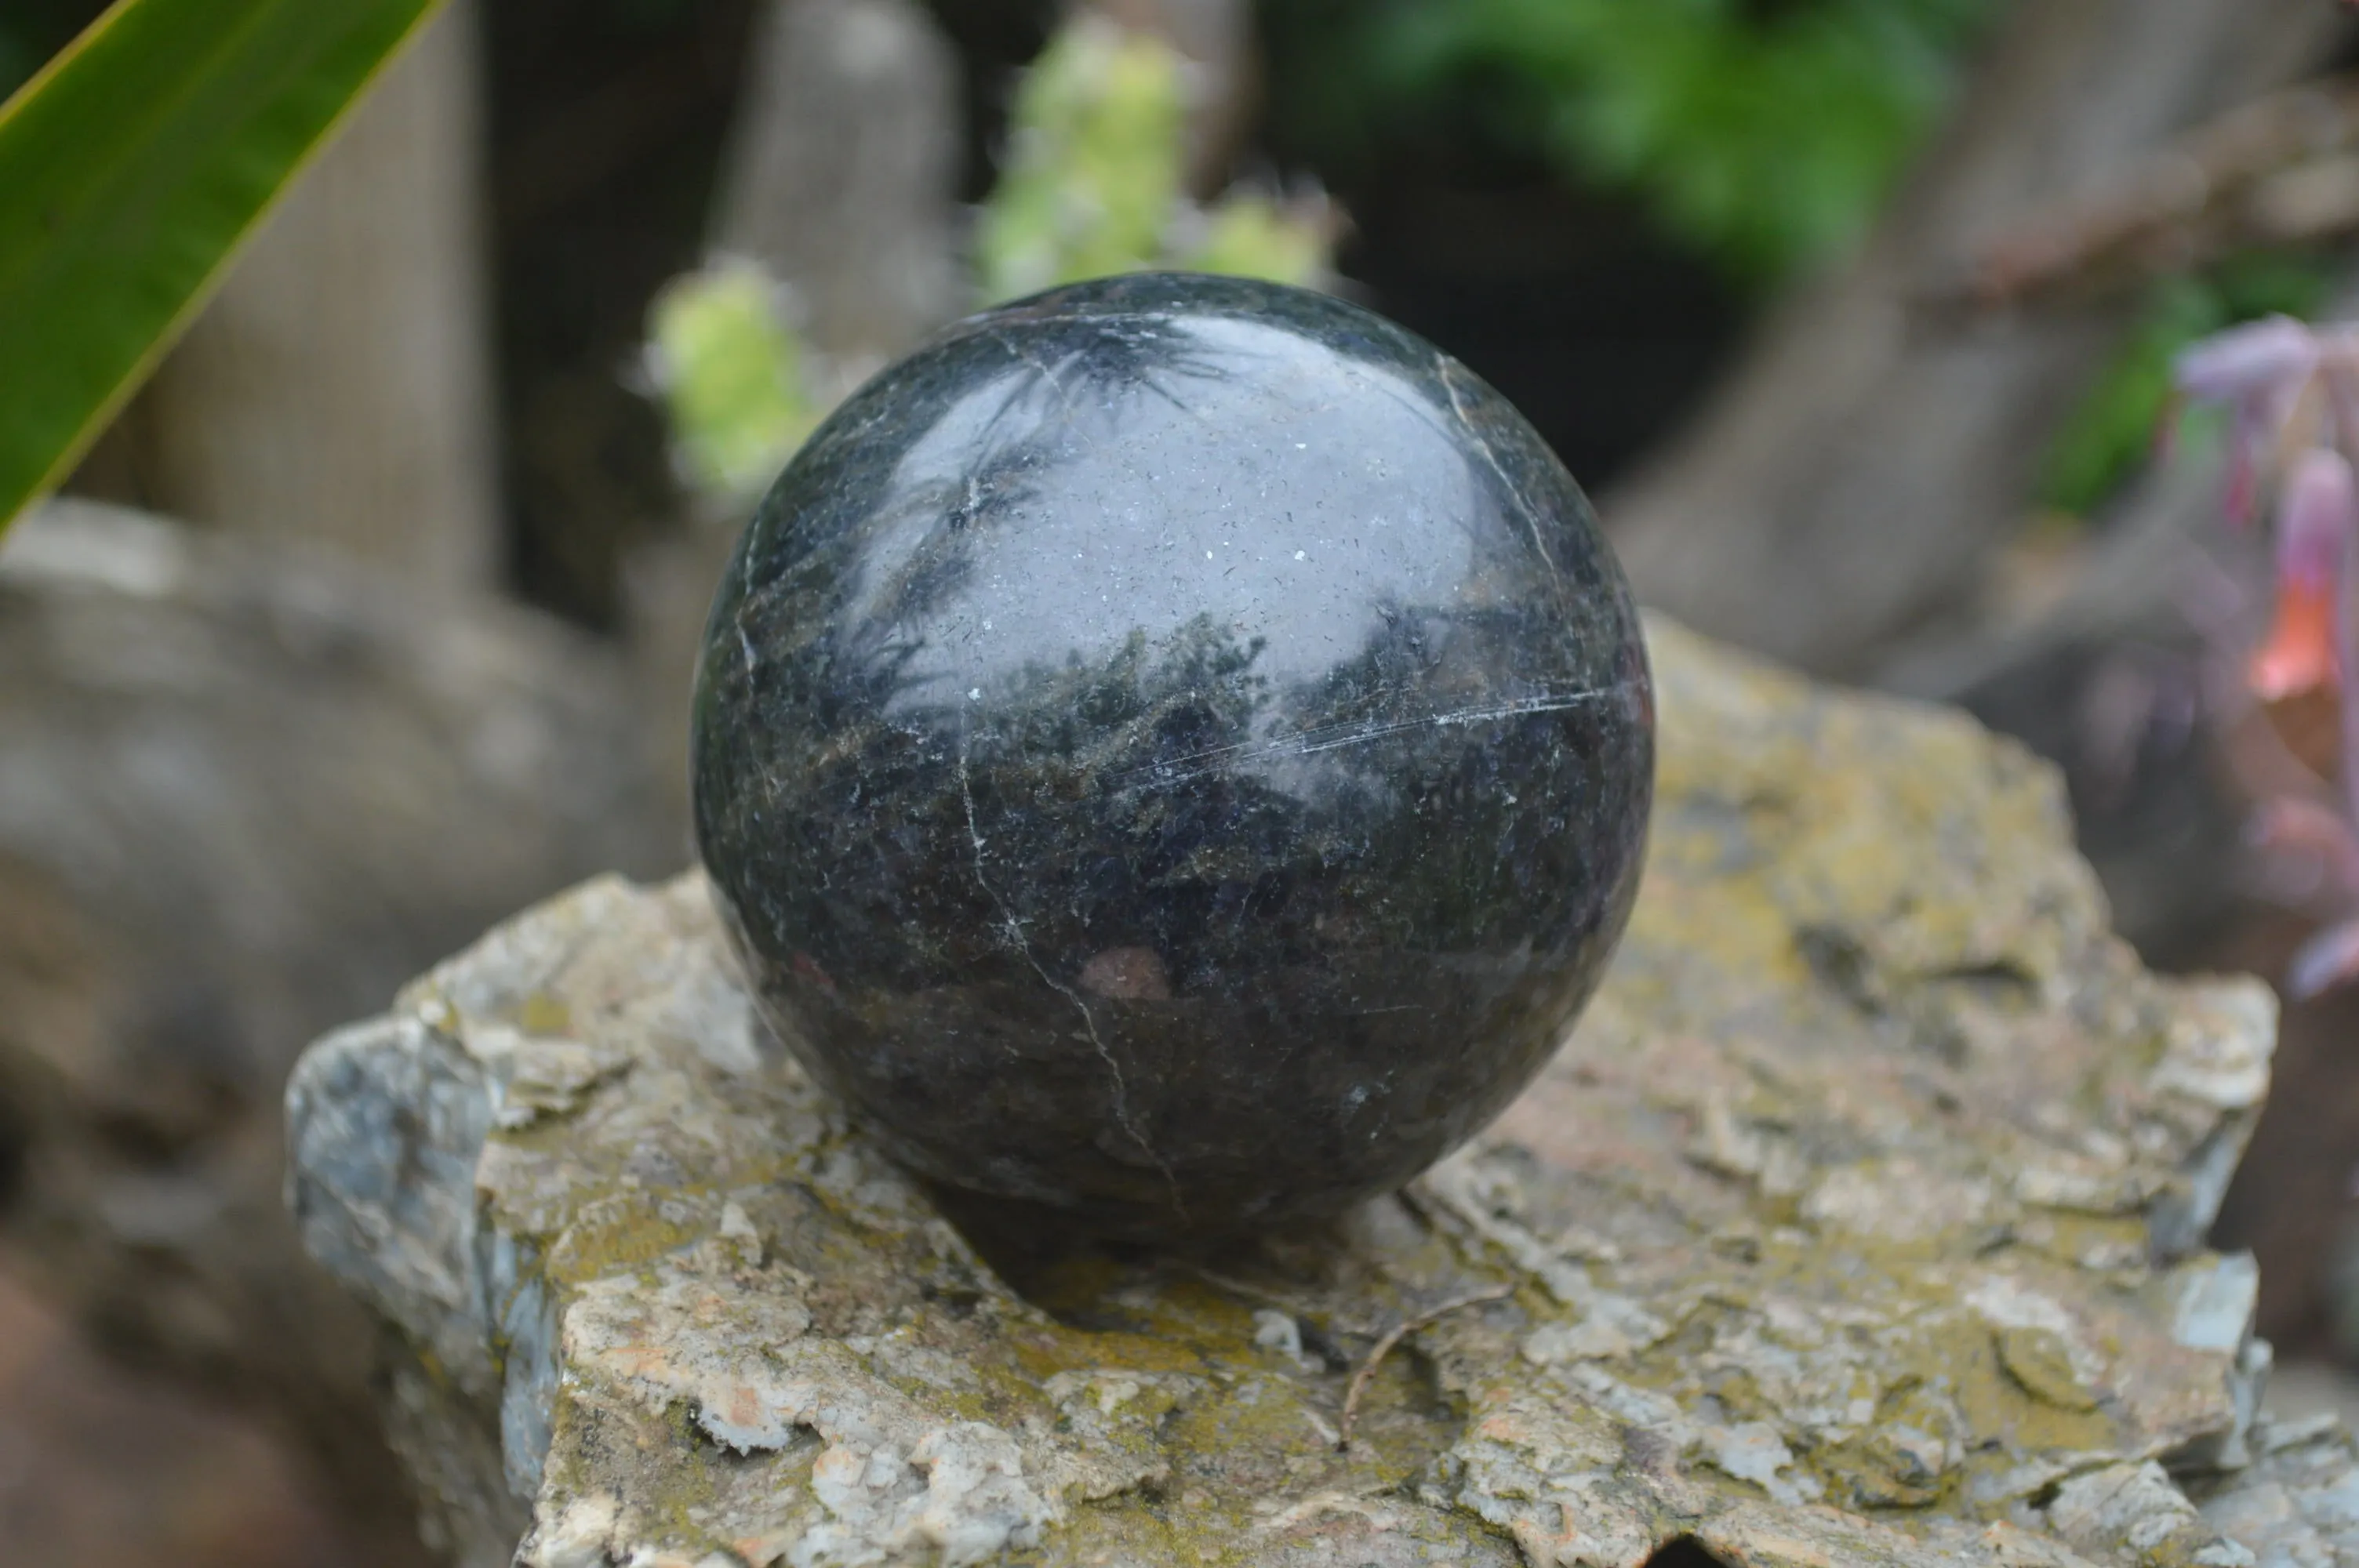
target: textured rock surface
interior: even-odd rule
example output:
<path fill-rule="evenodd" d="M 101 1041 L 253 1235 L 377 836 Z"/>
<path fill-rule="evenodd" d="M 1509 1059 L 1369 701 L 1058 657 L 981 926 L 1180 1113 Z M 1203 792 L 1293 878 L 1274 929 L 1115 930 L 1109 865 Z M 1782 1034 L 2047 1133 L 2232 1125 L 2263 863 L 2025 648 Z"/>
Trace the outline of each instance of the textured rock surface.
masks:
<path fill-rule="evenodd" d="M 392 1013 L 326 1038 L 291 1088 L 297 1214 L 310 1247 L 400 1330 L 395 1422 L 466 1562 L 535 1565 L 848 1563 L 1018 1555 L 1033 1563 L 1632 1564 L 1682 1535 L 1747 1568 L 1840 1563 L 2210 1568 L 2359 1562 L 2359 1486 L 2341 1432 L 2284 1432 L 2252 1417 L 2267 1349 L 2249 1337 L 2254 1271 L 2197 1245 L 2266 1087 L 2273 1016 L 2256 982 L 2157 980 L 2112 939 L 2047 769 L 1952 714 L 1819 692 L 1656 626 L 1662 744 L 1657 830 L 1632 930 L 1576 1036 L 1488 1134 L 1405 1191 L 1332 1225 L 1190 1260 L 1130 1251 L 981 1256 L 767 1040 L 731 972 L 703 885 L 595 882 L 515 922 L 408 989 Z M 1415 1330 L 1367 1383 L 1352 1450 L 1336 1449 L 1352 1368 L 1403 1318 L 1505 1285 Z"/>
<path fill-rule="evenodd" d="M 1327 295 L 1233 278 L 1147 275 L 1080 284 L 961 322 L 857 392 L 816 431 L 763 502 L 715 601 L 698 681 L 692 752 L 699 847 L 744 942 L 757 995 L 814 1073 L 914 1170 L 1108 1232 L 1155 1237 L 1325 1216 L 1408 1179 L 1489 1120 L 1538 1070 L 1596 983 L 1636 892 L 1652 770 L 1651 705 L 1636 611 L 1580 489 L 1520 415 L 1455 361 L 1387 321 Z"/>

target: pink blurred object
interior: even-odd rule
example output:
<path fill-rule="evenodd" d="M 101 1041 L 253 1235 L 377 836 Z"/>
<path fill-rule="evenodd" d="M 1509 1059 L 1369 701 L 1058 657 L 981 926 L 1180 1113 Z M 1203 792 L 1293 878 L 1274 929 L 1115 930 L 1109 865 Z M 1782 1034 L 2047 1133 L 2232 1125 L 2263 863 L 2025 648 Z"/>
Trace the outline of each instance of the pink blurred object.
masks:
<path fill-rule="evenodd" d="M 2324 928 L 2306 941 L 2289 964 L 2285 982 L 2288 992 L 2296 999 L 2306 1000 L 2359 978 L 2359 917 Z"/>
<path fill-rule="evenodd" d="M 2255 845 L 2281 862 L 2300 860 L 2334 915 L 2297 954 L 2285 980 L 2289 994 L 2303 998 L 2359 979 L 2359 492 L 2350 454 L 2359 448 L 2359 326 L 2312 327 L 2287 317 L 2274 317 L 2225 330 L 2189 347 L 2175 364 L 2175 389 L 2183 401 L 2224 407 L 2231 419 L 2226 513 L 2234 526 L 2247 525 L 2265 500 L 2274 500 L 2276 605 L 2269 632 L 2244 660 L 2244 683 L 2254 697 L 2281 712 L 2311 693 L 2330 697 L 2337 730 L 2331 806 L 2292 794 L 2265 794 L 2256 815 Z"/>
<path fill-rule="evenodd" d="M 2249 681 L 2256 696 L 2269 702 L 2323 685 L 2340 687 L 2343 671 L 2337 634 L 2337 600 L 2345 584 L 2344 558 L 2351 540 L 2359 536 L 2359 491 L 2349 461 L 2337 451 L 2314 447 L 2299 453 L 2282 489 L 2277 525 L 2277 612 L 2274 631 L 2250 664 Z"/>
<path fill-rule="evenodd" d="M 2296 795 L 2265 800 L 2255 813 L 2247 835 L 2251 846 L 2267 861 L 2283 862 L 2305 874 L 2275 879 L 2280 901 L 2308 907 L 2322 900 L 2338 906 L 2359 883 L 2359 837 L 2339 810 L 2321 801 Z"/>
<path fill-rule="evenodd" d="M 2279 389 L 2315 372 L 2323 350 L 2319 333 L 2291 317 L 2273 316 L 2221 331 L 2190 346 L 2178 357 L 2175 380 L 2182 395 L 2194 401 L 2241 406 L 2274 395 Z"/>

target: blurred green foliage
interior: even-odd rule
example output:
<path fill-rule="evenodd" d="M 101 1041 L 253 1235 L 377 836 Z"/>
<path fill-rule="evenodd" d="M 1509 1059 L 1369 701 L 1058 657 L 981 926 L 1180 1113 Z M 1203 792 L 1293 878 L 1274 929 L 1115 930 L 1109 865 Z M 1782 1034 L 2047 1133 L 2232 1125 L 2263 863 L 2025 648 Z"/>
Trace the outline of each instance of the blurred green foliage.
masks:
<path fill-rule="evenodd" d="M 1331 168 L 1375 157 L 1399 128 L 1445 118 L 1472 123 L 1498 150 L 1537 157 L 1575 181 L 1638 194 L 1680 235 L 1749 282 L 1772 283 L 1857 235 L 1950 93 L 1963 49 L 1997 0 L 1264 0 L 1278 85 L 1272 105 L 1288 139 Z"/>
<path fill-rule="evenodd" d="M 2158 428 L 2169 409 L 2173 362 L 2195 341 L 2233 325 L 2277 313 L 2310 318 L 2325 304 L 2333 274 L 2325 259 L 2304 254 L 2256 254 L 2232 259 L 2201 274 L 2168 278 L 2154 285 L 2131 333 L 2053 438 L 2043 469 L 2039 499 L 2049 508 L 2079 517 L 2091 514 L 2143 465 L 2154 448 Z"/>
<path fill-rule="evenodd" d="M 1006 158 L 997 182 L 978 216 L 973 260 L 979 298 L 992 304 L 1081 279 L 1161 265 L 1315 285 L 1328 271 L 1329 235 L 1318 211 L 1299 211 L 1256 190 L 1233 189 L 1206 211 L 1196 208 L 1183 194 L 1186 64 L 1166 43 L 1084 13 L 1059 31 L 1023 78 L 1013 103 Z"/>
<path fill-rule="evenodd" d="M 1204 210 L 1184 195 L 1185 63 L 1168 45 L 1085 13 L 1060 29 L 1023 78 L 1012 104 L 1006 156 L 998 182 L 978 213 L 972 262 L 976 302 L 991 305 L 1072 281 L 1163 265 L 1315 286 L 1330 274 L 1331 234 L 1322 200 L 1291 203 L 1251 189 L 1233 189 Z M 702 503 L 727 513 L 744 507 L 783 466 L 826 410 L 810 393 L 813 355 L 796 330 L 787 293 L 752 264 L 723 259 L 669 285 L 650 315 L 647 365 L 671 431 L 675 467 Z"/>
<path fill-rule="evenodd" d="M 653 303 L 647 354 L 648 377 L 666 398 L 676 460 L 687 482 L 697 493 L 736 500 L 754 497 L 816 424 L 821 411 L 807 382 L 807 351 L 789 323 L 781 292 L 759 267 L 747 263 L 724 262 L 673 280 Z"/>
<path fill-rule="evenodd" d="M 1060 31 L 1023 78 L 1013 103 L 1007 150 L 998 181 L 979 215 L 973 257 L 980 294 L 986 302 L 1013 298 L 1075 279 L 1129 270 L 1158 253 L 1180 190 L 1184 110 L 1180 60 L 1160 41 L 1086 16 Z"/>
<path fill-rule="evenodd" d="M 1203 219 L 1201 239 L 1177 260 L 1182 270 L 1264 278 L 1311 287 L 1327 275 L 1332 265 L 1332 237 L 1325 224 L 1293 210 L 1264 193 L 1248 189 L 1227 192 Z"/>

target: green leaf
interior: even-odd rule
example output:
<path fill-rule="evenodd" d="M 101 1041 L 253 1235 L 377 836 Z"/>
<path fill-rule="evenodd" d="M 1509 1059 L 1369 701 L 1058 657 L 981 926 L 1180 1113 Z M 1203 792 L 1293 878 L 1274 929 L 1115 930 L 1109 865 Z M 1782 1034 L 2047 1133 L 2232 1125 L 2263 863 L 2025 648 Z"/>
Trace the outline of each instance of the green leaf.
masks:
<path fill-rule="evenodd" d="M 386 60 L 440 0 L 120 0 L 0 109 L 0 523 L 60 481 L 191 316 L 232 253 Z"/>

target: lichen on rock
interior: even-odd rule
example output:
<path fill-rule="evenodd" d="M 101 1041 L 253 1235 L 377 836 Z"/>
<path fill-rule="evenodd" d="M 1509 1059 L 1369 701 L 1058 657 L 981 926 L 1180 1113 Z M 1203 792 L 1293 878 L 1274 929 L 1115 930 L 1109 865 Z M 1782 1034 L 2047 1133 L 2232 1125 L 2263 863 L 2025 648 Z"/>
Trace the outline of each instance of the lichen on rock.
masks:
<path fill-rule="evenodd" d="M 525 914 L 408 989 L 390 1015 L 324 1038 L 290 1087 L 294 1204 L 308 1244 L 396 1331 L 394 1431 L 417 1465 L 442 1539 L 463 1562 L 551 1568 L 668 1564 L 1481 1563 L 1631 1568 L 1678 1538 L 1744 1565 L 1843 1563 L 2207 1568 L 2359 1562 L 2359 1487 L 2346 1438 L 2255 1420 L 2267 1348 L 2251 1337 L 2252 1266 L 2198 1247 L 2264 1093 L 2275 1018 L 2255 982 L 2151 978 L 2114 938 L 2048 769 L 1953 713 L 1816 689 L 1655 623 L 1662 773 L 1645 892 L 1607 983 L 1550 1068 L 1486 1135 L 1404 1191 L 1323 1228 L 1275 1235 L 1213 1257 L 977 1246 L 870 1146 L 754 1022 L 697 876 L 647 890 L 604 879 Z M 1368 1380 L 1349 1451 L 1338 1447 L 1348 1384 L 1389 1328 L 1487 1287 L 1506 1289 L 1419 1325 Z"/>

